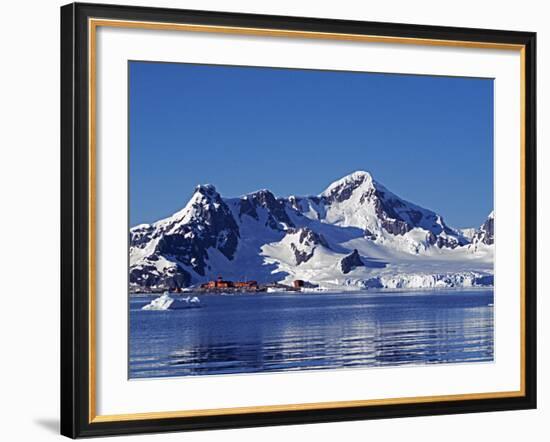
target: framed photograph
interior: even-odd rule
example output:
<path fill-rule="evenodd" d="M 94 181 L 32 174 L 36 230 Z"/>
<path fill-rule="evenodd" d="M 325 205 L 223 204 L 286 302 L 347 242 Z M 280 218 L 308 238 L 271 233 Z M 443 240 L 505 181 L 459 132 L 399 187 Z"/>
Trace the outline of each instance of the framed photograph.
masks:
<path fill-rule="evenodd" d="M 70 437 L 241 427 L 536 408 L 535 33 L 89 4 L 71 4 L 61 8 L 61 283 L 61 433 Z"/>

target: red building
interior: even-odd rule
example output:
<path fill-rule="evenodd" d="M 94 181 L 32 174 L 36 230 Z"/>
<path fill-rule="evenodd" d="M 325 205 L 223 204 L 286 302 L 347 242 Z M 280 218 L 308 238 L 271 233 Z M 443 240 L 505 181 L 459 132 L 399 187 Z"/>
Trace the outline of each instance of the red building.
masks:
<path fill-rule="evenodd" d="M 254 289 L 258 287 L 258 285 L 257 281 L 252 280 L 250 281 L 238 281 L 234 283 L 234 287 L 237 288 L 243 288 Z"/>
<path fill-rule="evenodd" d="M 232 288 L 233 286 L 233 281 L 223 280 L 221 276 L 218 276 L 217 280 L 213 281 L 210 281 L 201 285 L 201 288 L 211 289 L 222 288 Z"/>
<path fill-rule="evenodd" d="M 303 280 L 294 280 L 293 283 L 293 287 L 296 288 L 300 288 L 304 287 L 305 283 Z"/>
<path fill-rule="evenodd" d="M 238 281 L 234 282 L 229 280 L 224 280 L 220 275 L 216 280 L 210 281 L 201 285 L 201 289 L 227 289 L 232 288 L 252 290 L 256 290 L 258 287 L 258 282 L 254 280 L 246 281 Z"/>

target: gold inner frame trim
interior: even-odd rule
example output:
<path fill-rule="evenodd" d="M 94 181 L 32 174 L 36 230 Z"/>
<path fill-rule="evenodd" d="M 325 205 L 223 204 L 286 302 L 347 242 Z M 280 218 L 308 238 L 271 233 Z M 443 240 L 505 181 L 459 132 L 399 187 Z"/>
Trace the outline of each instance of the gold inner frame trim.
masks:
<path fill-rule="evenodd" d="M 525 340 L 526 336 L 525 313 L 525 179 L 525 109 L 526 105 L 525 62 L 525 45 L 515 44 L 384 36 L 271 29 L 172 23 L 147 22 L 90 18 L 88 22 L 89 50 L 88 60 L 89 114 L 89 230 L 88 234 L 89 244 L 89 381 L 89 423 L 226 415 L 235 415 L 248 413 L 311 410 L 419 403 L 520 397 L 525 396 Z M 231 408 L 205 409 L 102 415 L 96 415 L 96 286 L 95 282 L 96 268 L 96 74 L 96 42 L 97 30 L 99 26 L 106 27 L 144 29 L 244 35 L 317 39 L 395 44 L 408 44 L 424 46 L 436 46 L 519 51 L 520 55 L 520 133 L 520 206 L 521 210 L 520 243 L 520 377 L 520 389 L 516 391 L 492 392 L 361 400 L 237 407 Z"/>
<path fill-rule="evenodd" d="M 345 401 L 310 403 L 277 405 L 212 409 L 202 409 L 196 410 L 138 413 L 97 416 L 90 422 L 101 422 L 124 421 L 167 418 L 186 417 L 212 416 L 221 415 L 233 415 L 244 414 L 254 412 L 278 412 L 283 411 L 318 410 L 330 408 L 340 408 L 382 405 L 409 404 L 417 404 L 429 402 L 455 401 L 467 399 L 483 399 L 506 398 L 524 396 L 520 391 L 512 391 L 510 392 L 503 392 L 472 394 L 413 397 Z"/>
<path fill-rule="evenodd" d="M 524 45 L 516 44 L 450 40 L 384 36 L 356 34 L 288 30 L 224 26 L 172 23 L 168 23 L 106 19 L 92 19 L 90 21 L 90 27 L 102 26 L 107 27 L 130 28 L 152 30 L 161 30 L 214 33 L 261 36 L 291 37 L 298 38 L 321 39 L 378 43 L 393 43 L 429 46 L 446 46 L 508 50 L 521 50 Z"/>

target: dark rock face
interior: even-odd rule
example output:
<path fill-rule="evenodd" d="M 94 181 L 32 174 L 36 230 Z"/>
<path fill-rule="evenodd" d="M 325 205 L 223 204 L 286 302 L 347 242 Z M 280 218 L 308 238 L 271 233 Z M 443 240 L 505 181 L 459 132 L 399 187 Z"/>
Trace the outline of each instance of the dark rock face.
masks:
<path fill-rule="evenodd" d="M 494 244 L 494 216 L 492 212 L 484 223 L 480 227 L 475 233 L 472 238 L 471 248 L 472 246 L 475 251 L 480 244 L 489 245 Z"/>
<path fill-rule="evenodd" d="M 298 234 L 298 243 L 293 242 L 290 246 L 294 253 L 295 257 L 296 265 L 299 265 L 310 260 L 314 255 L 316 246 L 323 246 L 327 248 L 330 248 L 328 243 L 323 236 L 306 227 L 296 229 L 287 229 L 288 234 Z"/>
<path fill-rule="evenodd" d="M 491 245 L 494 244 L 494 217 L 490 216 L 480 227 L 478 231 L 474 235 L 472 242 L 480 242 L 487 245 Z"/>
<path fill-rule="evenodd" d="M 262 207 L 268 211 L 268 218 L 266 222 L 267 226 L 274 230 L 285 230 L 286 227 L 296 227 L 290 219 L 285 209 L 285 205 L 286 200 L 282 199 L 276 199 L 274 195 L 268 190 L 261 190 L 241 198 L 240 205 L 241 205 L 240 214 L 247 214 L 257 220 L 258 220 L 257 208 Z"/>
<path fill-rule="evenodd" d="M 206 250 L 211 247 L 216 248 L 231 261 L 238 245 L 239 229 L 230 210 L 213 186 L 198 186 L 196 190 L 203 198 L 199 198 L 191 207 L 192 215 L 187 223 L 167 229 L 170 233 L 163 235 L 158 244 L 156 251 L 165 256 L 173 256 L 185 264 L 191 266 L 199 275 L 204 275 L 205 262 L 208 257 Z"/>
<path fill-rule="evenodd" d="M 378 216 L 382 221 L 381 225 L 387 232 L 396 235 L 403 235 L 416 227 L 429 228 L 428 239 L 428 243 L 439 248 L 449 248 L 453 249 L 466 244 L 465 240 L 457 236 L 455 232 L 446 225 L 442 218 L 432 212 L 422 213 L 421 211 L 411 208 L 397 212 L 395 208 L 400 208 L 407 207 L 399 200 L 392 197 L 386 198 L 384 192 L 376 191 L 375 194 L 376 197 L 375 204 Z M 447 234 L 442 236 L 443 233 Z"/>
<path fill-rule="evenodd" d="M 293 250 L 295 258 L 296 265 L 299 265 L 310 260 L 313 257 L 315 248 L 314 248 L 309 252 L 301 250 L 293 243 L 291 243 L 291 249 Z"/>
<path fill-rule="evenodd" d="M 377 239 L 377 235 L 369 230 L 368 228 L 365 228 L 364 233 L 365 238 L 372 240 L 376 240 Z"/>
<path fill-rule="evenodd" d="M 155 266 L 150 265 L 131 268 L 129 274 L 129 282 L 131 286 L 136 286 L 147 289 L 155 286 L 167 289 L 173 289 L 186 287 L 191 283 L 191 275 L 179 266 L 167 268 L 162 273 L 157 270 Z"/>
<path fill-rule="evenodd" d="M 299 233 L 299 243 L 307 246 L 321 245 L 327 248 L 330 248 L 324 236 L 315 232 L 309 228 L 304 227 L 297 229 L 289 229 L 288 232 L 291 233 Z"/>
<path fill-rule="evenodd" d="M 131 268 L 129 274 L 129 280 L 130 284 L 136 284 L 143 287 L 149 287 L 157 285 L 160 280 L 156 267 L 152 265 L 142 266 L 138 268 Z"/>
<path fill-rule="evenodd" d="M 377 216 L 382 220 L 382 227 L 389 233 L 396 235 L 403 235 L 414 228 L 423 218 L 423 214 L 415 210 L 409 211 L 409 218 L 416 220 L 413 222 L 408 222 L 394 209 L 404 207 L 404 205 L 401 201 L 394 198 L 386 199 L 384 192 L 376 189 L 372 189 L 372 195 L 364 195 L 362 196 L 373 200 Z"/>
<path fill-rule="evenodd" d="M 346 274 L 348 273 L 357 267 L 364 266 L 364 264 L 357 250 L 355 248 L 352 253 L 343 258 L 340 262 L 342 273 Z"/>
<path fill-rule="evenodd" d="M 259 219 L 258 216 L 255 206 L 248 198 L 249 197 L 243 197 L 245 198 L 241 198 L 240 205 L 239 214 L 239 218 L 240 216 L 241 220 L 243 215 L 247 215 L 251 217 L 257 221 Z"/>
<path fill-rule="evenodd" d="M 328 195 L 324 197 L 325 201 L 329 203 L 336 202 L 341 202 L 345 201 L 350 198 L 354 191 L 365 182 L 366 179 L 370 179 L 363 175 L 358 175 L 352 179 L 337 186 L 332 189 Z"/>
<path fill-rule="evenodd" d="M 190 284 L 191 276 L 183 269 L 180 264 L 187 266 L 200 275 L 204 275 L 206 263 L 208 259 L 207 249 L 212 247 L 217 249 L 230 260 L 233 259 L 239 240 L 239 228 L 229 208 L 213 186 L 197 186 L 193 198 L 193 203 L 185 215 L 188 219 L 183 224 L 181 218 L 174 218 L 170 222 L 156 228 L 153 225 L 131 231 L 130 247 L 143 248 L 149 241 L 158 238 L 156 246 L 152 254 L 147 257 L 147 261 L 157 261 L 161 256 L 171 262 L 178 263 L 174 272 L 171 266 L 156 277 L 149 265 L 130 269 L 131 283 L 147 287 L 160 284 L 165 285 L 169 288 L 181 283 L 181 288 Z M 145 269 L 152 275 L 145 281 L 141 275 Z"/>
<path fill-rule="evenodd" d="M 129 242 L 132 246 L 137 247 L 142 247 L 146 245 L 150 240 L 153 233 L 154 229 L 151 225 L 145 225 L 139 228 L 135 228 L 130 231 L 130 235 Z"/>
<path fill-rule="evenodd" d="M 494 244 L 494 218 L 490 218 L 483 224 L 482 228 L 486 233 L 485 237 L 484 239 L 486 244 L 490 245 Z"/>
<path fill-rule="evenodd" d="M 429 232 L 427 236 L 427 240 L 429 244 L 436 246 L 439 248 L 444 248 L 444 247 L 453 249 L 465 244 L 459 241 L 453 237 L 449 237 L 437 236 L 430 232 Z"/>
<path fill-rule="evenodd" d="M 405 221 L 392 219 L 386 219 L 381 222 L 383 228 L 389 233 L 396 235 L 403 235 L 413 228 L 407 223 Z"/>

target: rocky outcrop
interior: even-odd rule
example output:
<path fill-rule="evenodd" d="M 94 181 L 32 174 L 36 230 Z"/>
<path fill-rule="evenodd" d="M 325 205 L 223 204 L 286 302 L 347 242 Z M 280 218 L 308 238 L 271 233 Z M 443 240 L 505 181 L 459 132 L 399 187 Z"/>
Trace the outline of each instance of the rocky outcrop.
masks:
<path fill-rule="evenodd" d="M 291 244 L 290 246 L 294 254 L 296 265 L 299 265 L 310 260 L 313 257 L 314 253 L 314 248 L 308 251 L 304 250 L 301 250 L 296 244 L 292 243 Z"/>
<path fill-rule="evenodd" d="M 345 275 L 357 267 L 364 266 L 364 264 L 357 250 L 355 248 L 352 253 L 343 258 L 340 262 L 340 266 L 342 271 Z"/>
<path fill-rule="evenodd" d="M 276 198 L 270 191 L 264 189 L 245 196 L 240 199 L 240 217 L 244 214 L 248 215 L 257 220 L 259 219 L 257 209 L 260 208 L 264 208 L 267 214 L 267 219 L 265 225 L 275 230 L 284 230 L 290 227 L 295 227 L 285 210 L 285 200 Z"/>
<path fill-rule="evenodd" d="M 491 212 L 488 217 L 482 225 L 476 231 L 473 235 L 470 246 L 471 250 L 477 251 L 480 247 L 485 246 L 489 246 L 494 244 L 494 212 Z"/>
<path fill-rule="evenodd" d="M 323 236 L 306 227 L 296 229 L 288 229 L 287 234 L 292 238 L 291 241 L 290 246 L 294 254 L 296 265 L 299 265 L 310 260 L 314 255 L 315 250 L 317 246 L 322 246 L 330 250 L 329 244 Z"/>
<path fill-rule="evenodd" d="M 130 268 L 129 277 L 129 283 L 131 288 L 146 290 L 153 288 L 171 290 L 186 287 L 191 283 L 191 278 L 190 274 L 178 265 L 170 266 L 159 271 L 156 266 L 151 264 L 135 266 Z"/>
<path fill-rule="evenodd" d="M 186 268 L 192 270 L 199 275 L 204 275 L 208 259 L 208 248 L 215 248 L 229 260 L 233 259 L 239 240 L 239 228 L 234 219 L 231 211 L 212 185 L 201 186 L 197 186 L 191 199 L 185 208 L 171 217 L 151 225 L 140 225 L 130 231 L 130 283 L 147 288 L 154 286 L 170 288 L 188 286 L 192 278 Z M 159 266 L 158 261 L 166 261 L 167 265 Z"/>
<path fill-rule="evenodd" d="M 441 235 L 437 236 L 430 232 L 428 232 L 427 236 L 427 240 L 429 244 L 435 246 L 439 248 L 448 248 L 453 249 L 460 246 L 464 245 L 464 241 L 452 236 L 445 236 Z"/>

